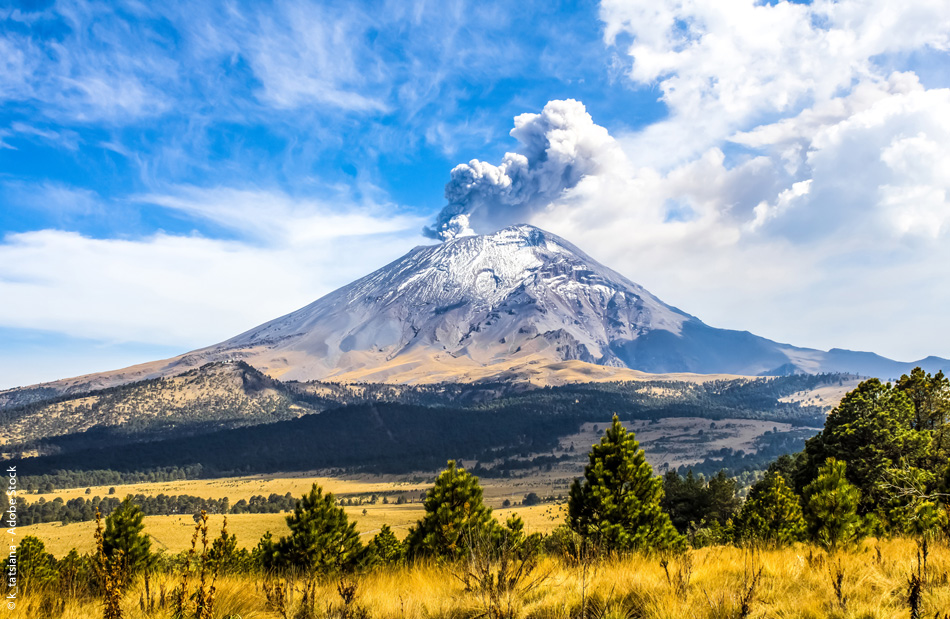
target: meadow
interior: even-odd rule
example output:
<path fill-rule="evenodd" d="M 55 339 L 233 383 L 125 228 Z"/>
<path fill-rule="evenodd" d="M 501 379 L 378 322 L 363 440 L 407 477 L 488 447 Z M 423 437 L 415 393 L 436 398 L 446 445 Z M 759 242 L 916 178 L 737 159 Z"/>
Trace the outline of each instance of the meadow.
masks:
<path fill-rule="evenodd" d="M 216 579 L 213 617 L 236 619 L 343 617 L 430 619 L 505 617 L 530 619 L 629 618 L 657 619 L 798 618 L 882 619 L 915 617 L 943 619 L 950 615 L 950 547 L 945 543 L 931 543 L 924 564 L 918 543 L 909 539 L 867 540 L 855 550 L 831 556 L 813 546 L 801 543 L 781 549 L 756 549 L 727 546 L 706 547 L 675 556 L 640 554 L 575 563 L 555 556 L 545 556 L 511 587 L 491 587 L 473 562 L 448 563 L 422 562 L 360 573 L 341 580 L 329 578 L 311 583 L 303 578 L 279 580 L 258 575 L 232 575 Z M 176 574 L 153 575 L 148 594 L 140 577 L 122 599 L 122 616 L 128 619 L 173 618 L 170 593 L 181 580 Z M 101 600 L 61 598 L 55 591 L 34 593 L 19 600 L 20 617 L 84 619 L 102 616 Z M 920 576 L 917 600 L 911 603 L 913 576 Z"/>
<path fill-rule="evenodd" d="M 344 507 L 350 521 L 354 521 L 364 543 L 369 541 L 384 524 L 389 525 L 398 538 L 404 538 L 409 528 L 424 515 L 422 503 L 401 505 L 376 503 L 371 505 Z M 18 528 L 18 534 L 35 536 L 44 542 L 46 551 L 59 559 L 74 548 L 81 554 L 95 552 L 93 536 L 96 525 L 94 521 L 65 524 L 48 523 Z M 191 515 L 149 516 L 144 518 L 145 532 L 152 540 L 152 550 L 175 554 L 188 549 L 195 524 L 192 514 Z M 288 513 L 264 513 L 260 514 L 228 514 L 227 518 L 229 531 L 237 536 L 238 548 L 253 549 L 267 530 L 278 537 L 289 533 L 285 520 Z M 564 521 L 564 504 L 546 504 L 495 509 L 492 514 L 503 524 L 513 513 L 524 519 L 527 532 L 548 533 Z M 209 515 L 209 529 L 219 531 L 222 527 L 224 515 Z"/>
<path fill-rule="evenodd" d="M 344 507 L 348 518 L 355 523 L 365 543 L 386 523 L 402 539 L 412 525 L 425 513 L 420 497 L 431 485 L 431 473 L 417 481 L 412 477 L 355 476 L 348 478 L 318 476 L 311 473 L 285 473 L 271 476 L 260 475 L 215 479 L 203 479 L 93 487 L 56 490 L 50 493 L 25 495 L 28 502 L 63 500 L 109 496 L 110 489 L 114 489 L 114 496 L 141 495 L 188 495 L 206 498 L 230 498 L 231 504 L 256 496 L 291 493 L 296 499 L 309 491 L 314 482 L 340 499 L 363 503 Z M 548 502 L 530 506 L 518 505 L 526 494 L 533 492 L 544 498 L 568 492 L 562 479 L 534 476 L 526 479 L 487 480 L 482 484 L 486 504 L 494 509 L 494 514 L 501 523 L 515 512 L 523 519 L 528 532 L 547 533 L 563 521 L 564 505 Z M 19 536 L 33 535 L 43 541 L 47 552 L 59 559 L 74 548 L 80 553 L 93 553 L 95 521 L 64 523 L 57 522 L 18 527 Z M 151 538 L 153 550 L 175 554 L 188 549 L 195 523 L 191 514 L 145 516 L 145 532 Z M 237 538 L 239 548 L 253 548 L 267 530 L 278 536 L 287 534 L 286 513 L 228 514 L 228 528 Z M 221 530 L 223 515 L 210 514 L 210 530 Z M 393 497 L 402 495 L 408 499 L 405 504 L 396 504 Z M 503 507 L 507 499 L 513 506 Z M 377 502 L 369 503 L 374 494 Z"/>

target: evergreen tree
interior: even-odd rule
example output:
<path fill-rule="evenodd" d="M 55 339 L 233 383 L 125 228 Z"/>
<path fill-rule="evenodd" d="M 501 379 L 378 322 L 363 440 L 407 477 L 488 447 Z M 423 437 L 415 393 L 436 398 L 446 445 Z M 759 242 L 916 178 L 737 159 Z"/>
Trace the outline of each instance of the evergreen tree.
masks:
<path fill-rule="evenodd" d="M 593 445 L 584 474 L 584 482 L 576 479 L 570 489 L 568 508 L 568 523 L 571 529 L 608 552 L 651 548 L 662 549 L 683 547 L 685 541 L 676 531 L 660 504 L 663 498 L 663 485 L 661 479 L 655 476 L 632 432 L 627 432 L 615 414 L 612 423 L 598 445 Z"/>
<path fill-rule="evenodd" d="M 670 470 L 663 476 L 663 488 L 664 494 L 661 505 L 670 518 L 673 525 L 681 533 L 685 533 L 691 524 L 698 523 L 704 519 L 709 511 L 709 498 L 702 480 L 694 475 L 691 468 L 685 477 L 680 476 L 676 470 Z"/>
<path fill-rule="evenodd" d="M 834 551 L 842 547 L 848 547 L 860 540 L 863 534 L 863 522 L 857 511 L 860 501 L 860 491 L 846 480 L 846 463 L 829 458 L 819 470 L 818 478 L 807 487 L 804 494 L 808 528 L 811 538 L 827 550 Z"/>
<path fill-rule="evenodd" d="M 918 500 L 911 504 L 908 509 L 909 515 L 903 519 L 903 533 L 920 538 L 932 538 L 946 529 L 945 512 L 937 502 L 928 500 Z"/>
<path fill-rule="evenodd" d="M 737 482 L 726 475 L 724 470 L 720 470 L 716 476 L 705 482 L 700 478 L 693 475 L 691 468 L 684 479 L 674 470 L 669 471 L 663 476 L 664 497 L 660 504 L 670 516 L 672 523 L 680 533 L 685 533 L 696 526 L 712 527 L 714 522 L 720 528 L 737 515 L 741 505 L 737 492 L 738 488 Z"/>
<path fill-rule="evenodd" d="M 933 376 L 917 367 L 909 375 L 903 375 L 894 387 L 906 395 L 911 401 L 914 411 L 912 425 L 916 430 L 927 433 L 931 440 L 926 458 L 918 464 L 936 475 L 938 480 L 942 475 L 943 470 L 950 458 L 950 380 L 940 371 Z"/>
<path fill-rule="evenodd" d="M 111 558 L 115 556 L 117 552 L 121 552 L 122 562 L 122 572 L 128 579 L 150 565 L 152 558 L 150 551 L 151 540 L 148 535 L 144 533 L 144 514 L 137 504 L 133 502 L 131 495 L 127 497 L 106 518 L 103 536 L 103 551 L 106 557 Z"/>
<path fill-rule="evenodd" d="M 449 461 L 445 470 L 440 473 L 433 486 L 427 493 L 424 501 L 425 515 L 410 531 L 407 542 L 412 555 L 428 555 L 446 558 L 458 558 L 463 556 L 475 539 L 483 539 L 498 525 L 493 518 L 490 510 L 483 502 L 483 493 L 477 478 L 463 469 L 458 468 L 455 461 Z"/>
<path fill-rule="evenodd" d="M 802 451 L 794 454 L 783 454 L 770 463 L 767 469 L 766 473 L 775 473 L 781 475 L 785 481 L 787 486 L 794 489 L 797 493 L 801 492 L 805 485 L 810 482 L 812 478 L 804 479 L 803 469 L 806 459 Z"/>
<path fill-rule="evenodd" d="M 229 533 L 227 527 L 227 519 L 225 516 L 220 536 L 213 541 L 209 553 L 209 559 L 213 571 L 218 574 L 223 575 L 235 570 L 237 566 L 238 556 L 237 542 L 236 535 Z"/>
<path fill-rule="evenodd" d="M 270 531 L 266 531 L 251 554 L 253 562 L 264 572 L 272 572 L 280 567 L 277 544 Z"/>
<path fill-rule="evenodd" d="M 801 540 L 805 532 L 805 525 L 799 499 L 787 485 L 783 476 L 777 473 L 768 473 L 765 478 L 756 484 L 742 508 L 739 519 L 739 534 L 741 538 L 759 540 L 777 546 L 785 545 Z"/>
<path fill-rule="evenodd" d="M 379 531 L 367 545 L 364 559 L 362 563 L 367 566 L 378 565 L 383 565 L 385 566 L 399 564 L 405 557 L 405 546 L 395 535 L 389 525 L 384 524 Z"/>
<path fill-rule="evenodd" d="M 311 491 L 298 501 L 293 512 L 285 518 L 291 535 L 279 539 L 275 547 L 279 565 L 283 567 L 295 566 L 311 572 L 329 573 L 351 569 L 355 565 L 362 547 L 354 523 L 350 523 L 342 507 L 337 507 L 331 493 L 324 494 L 318 484 L 313 484 Z M 270 549 L 263 548 L 264 553 Z"/>
<path fill-rule="evenodd" d="M 827 418 L 823 432 L 806 443 L 807 464 L 804 476 L 810 481 L 817 477 L 817 469 L 830 458 L 846 462 L 849 481 L 857 487 L 862 497 L 862 514 L 872 511 L 890 498 L 883 484 L 893 470 L 917 465 L 927 454 L 930 438 L 929 433 L 918 432 L 911 427 L 914 416 L 914 408 L 909 398 L 902 392 L 876 379 L 871 379 L 861 383 L 856 389 L 848 393 Z"/>
<path fill-rule="evenodd" d="M 716 475 L 707 482 L 706 491 L 708 498 L 708 512 L 705 519 L 709 522 L 714 522 L 721 526 L 725 526 L 727 522 L 738 514 L 741 508 L 741 502 L 738 495 L 738 484 L 735 479 L 727 476 L 724 470 L 720 470 Z"/>
<path fill-rule="evenodd" d="M 42 585 L 54 577 L 55 573 L 53 566 L 53 556 L 46 552 L 44 543 L 35 536 L 28 535 L 23 538 L 18 547 L 16 567 L 14 573 L 18 574 L 19 582 L 26 591 Z"/>
<path fill-rule="evenodd" d="M 912 425 L 917 430 L 932 430 L 946 424 L 950 415 L 950 380 L 940 370 L 933 376 L 923 371 L 920 367 L 916 367 L 909 375 L 902 375 L 895 385 L 896 389 L 909 397 L 914 409 Z"/>

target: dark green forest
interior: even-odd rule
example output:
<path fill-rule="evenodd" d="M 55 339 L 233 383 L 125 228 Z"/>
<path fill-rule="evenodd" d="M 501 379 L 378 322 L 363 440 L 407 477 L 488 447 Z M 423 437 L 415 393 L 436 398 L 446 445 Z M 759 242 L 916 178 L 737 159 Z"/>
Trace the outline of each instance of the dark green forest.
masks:
<path fill-rule="evenodd" d="M 42 457 L 14 458 L 37 487 L 43 483 L 58 487 L 279 471 L 325 469 L 387 473 L 438 469 L 449 457 L 478 460 L 480 476 L 505 476 L 557 464 L 557 438 L 575 433 L 584 422 L 601 422 L 616 414 L 624 421 L 687 417 L 755 419 L 789 423 L 801 429 L 762 437 L 754 454 L 723 450 L 693 468 L 709 476 L 724 467 L 732 474 L 762 469 L 779 455 L 798 451 L 824 420 L 823 408 L 779 401 L 783 396 L 852 378 L 844 375 L 804 375 L 698 383 L 654 381 L 573 385 L 539 388 L 507 383 L 443 384 L 410 387 L 373 384 L 279 383 L 243 363 L 207 365 L 174 379 L 158 379 L 4 409 L 0 414 L 5 424 L 42 415 L 46 406 L 83 398 L 95 400 L 82 415 L 103 421 L 79 432 L 61 428 L 8 449 L 13 453 L 40 452 Z M 181 390 L 183 380 L 200 394 L 189 405 L 171 409 L 163 389 Z M 125 408 L 124 423 L 114 423 L 114 410 Z"/>

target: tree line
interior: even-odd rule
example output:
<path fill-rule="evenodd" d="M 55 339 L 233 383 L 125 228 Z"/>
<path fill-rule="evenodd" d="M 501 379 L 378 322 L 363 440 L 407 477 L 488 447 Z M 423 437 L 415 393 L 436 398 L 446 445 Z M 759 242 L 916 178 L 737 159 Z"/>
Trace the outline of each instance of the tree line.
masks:
<path fill-rule="evenodd" d="M 832 548 L 854 544 L 863 537 L 905 534 L 919 536 L 950 535 L 950 380 L 940 371 L 934 376 L 917 368 L 892 384 L 869 379 L 847 394 L 828 417 L 821 432 L 807 441 L 800 452 L 781 456 L 771 463 L 762 479 L 752 486 L 741 508 L 733 504 L 728 519 L 719 510 L 703 511 L 695 506 L 704 504 L 709 487 L 688 473 L 685 479 L 676 474 L 668 474 L 666 502 L 681 530 L 691 529 L 716 542 L 755 539 L 781 544 L 808 539 Z"/>
<path fill-rule="evenodd" d="M 104 617 L 121 618 L 121 596 L 136 575 L 160 569 L 182 572 L 181 585 L 171 595 L 196 616 L 207 617 L 206 576 L 256 569 L 269 574 L 294 573 L 322 578 L 416 560 L 483 561 L 493 564 L 492 579 L 531 571 L 541 553 L 553 553 L 580 564 L 600 556 L 639 552 L 679 553 L 690 545 L 727 544 L 782 546 L 807 539 L 833 553 L 855 546 L 863 537 L 909 535 L 925 541 L 950 534 L 950 383 L 943 374 L 929 375 L 917 369 L 892 384 L 868 379 L 847 395 L 828 417 L 822 432 L 807 442 L 802 452 L 777 459 L 741 502 L 736 482 L 723 473 L 709 478 L 669 471 L 664 478 L 656 477 L 634 435 L 615 417 L 598 444 L 592 447 L 583 474 L 570 487 L 566 521 L 549 535 L 527 534 L 518 516 L 499 523 L 484 503 L 479 479 L 450 460 L 426 494 L 423 515 L 402 541 L 386 525 L 365 545 L 336 498 L 315 484 L 286 517 L 288 534 L 278 537 L 266 532 L 253 549 L 240 549 L 226 522 L 218 538 L 209 539 L 206 513 L 199 516 L 191 550 L 177 555 L 153 554 L 142 520 L 145 513 L 133 497 L 127 497 L 106 517 L 104 529 L 97 513 L 96 554 L 81 557 L 75 550 L 59 561 L 46 553 L 41 541 L 31 536 L 21 542 L 18 560 L 23 588 L 63 578 L 104 600 Z M 189 584 L 189 575 L 201 570 L 200 585 Z"/>
<path fill-rule="evenodd" d="M 195 465 L 162 467 L 143 471 L 119 471 L 108 469 L 78 470 L 55 470 L 48 474 L 36 475 L 23 475 L 21 479 L 24 488 L 29 492 L 44 494 L 50 493 L 55 489 L 78 488 L 96 486 L 125 485 L 139 483 L 151 483 L 203 478 L 205 469 L 200 463 Z"/>
<path fill-rule="evenodd" d="M 157 515 L 167 516 L 177 514 L 190 516 L 204 511 L 213 514 L 278 513 L 292 510 L 296 502 L 291 494 L 280 495 L 273 493 L 268 496 L 256 495 L 246 499 L 241 499 L 232 505 L 227 497 L 217 499 L 184 495 L 130 495 L 132 501 L 146 516 Z M 101 498 L 96 496 L 91 498 L 79 497 L 66 500 L 60 497 L 48 501 L 41 497 L 38 501 L 21 500 L 18 506 L 18 523 L 23 526 L 60 521 L 64 524 L 94 520 L 97 512 L 107 517 L 122 504 L 122 500 L 113 496 Z"/>
<path fill-rule="evenodd" d="M 815 425 L 824 415 L 820 407 L 780 400 L 785 396 L 814 386 L 849 379 L 844 375 L 805 375 L 697 383 L 647 381 L 532 388 L 511 384 L 397 386 L 372 384 L 344 386 L 327 383 L 285 383 L 269 378 L 244 362 L 228 364 L 212 363 L 174 377 L 154 379 L 13 406 L 0 407 L 0 421 L 19 428 L 21 443 L 7 445 L 7 452 L 16 455 L 39 453 L 49 457 L 30 458 L 32 464 L 47 474 L 56 469 L 74 470 L 83 468 L 103 445 L 121 447 L 124 454 L 134 454 L 137 446 L 160 441 L 173 448 L 180 438 L 217 436 L 233 428 L 266 426 L 277 422 L 284 431 L 294 426 L 284 424 L 299 417 L 339 409 L 358 412 L 374 405 L 458 411 L 471 415 L 511 413 L 575 419 L 582 410 L 588 420 L 617 413 L 624 419 L 647 419 L 667 417 L 700 416 L 716 419 L 731 417 L 783 421 L 802 426 Z M 97 464 L 97 469 L 142 470 L 121 459 L 113 459 L 114 465 Z M 182 465 L 182 459 L 148 463 L 148 468 L 164 468 Z M 428 468 L 437 468 L 447 457 L 441 454 Z M 192 459 L 186 464 L 195 465 L 202 460 Z"/>

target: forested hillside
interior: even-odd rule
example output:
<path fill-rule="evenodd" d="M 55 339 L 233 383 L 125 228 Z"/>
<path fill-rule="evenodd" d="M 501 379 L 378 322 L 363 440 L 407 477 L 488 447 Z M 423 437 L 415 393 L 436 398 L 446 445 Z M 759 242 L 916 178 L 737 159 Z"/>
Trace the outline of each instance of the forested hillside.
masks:
<path fill-rule="evenodd" d="M 575 433 L 586 422 L 602 422 L 617 413 L 624 420 L 650 420 L 674 417 L 768 420 L 802 427 L 801 431 L 768 434 L 750 451 L 724 449 L 699 467 L 703 470 L 752 470 L 780 454 L 797 450 L 824 420 L 823 407 L 782 400 L 791 394 L 852 379 L 841 375 L 804 375 L 752 380 L 712 381 L 704 383 L 653 381 L 574 385 L 534 389 L 507 383 L 430 385 L 417 387 L 367 384 L 281 383 L 265 377 L 245 364 L 213 364 L 172 379 L 160 379 L 8 410 L 2 413 L 15 428 L 26 428 L 41 418 L 44 422 L 26 440 L 7 448 L 17 454 L 40 451 L 45 456 L 23 460 L 30 475 L 49 474 L 57 470 L 116 470 L 124 473 L 201 465 L 203 475 L 325 468 L 387 472 L 436 469 L 450 456 L 478 461 L 480 475 L 503 475 L 556 464 L 569 456 L 555 453 L 559 438 Z"/>

